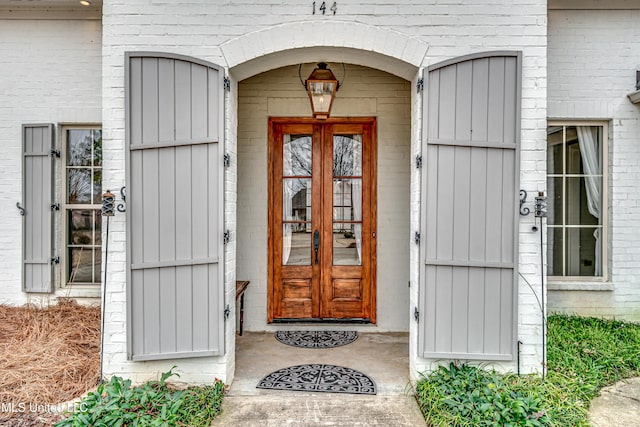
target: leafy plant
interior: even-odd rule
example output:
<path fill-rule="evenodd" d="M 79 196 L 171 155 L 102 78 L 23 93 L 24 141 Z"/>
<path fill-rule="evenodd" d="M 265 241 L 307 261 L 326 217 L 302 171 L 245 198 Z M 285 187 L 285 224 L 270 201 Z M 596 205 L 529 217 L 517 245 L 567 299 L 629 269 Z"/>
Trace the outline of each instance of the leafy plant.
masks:
<path fill-rule="evenodd" d="M 180 376 L 172 371 L 176 367 L 162 374 L 159 381 L 150 381 L 138 387 L 132 387 L 131 381 L 115 376 L 107 383 L 99 385 L 95 392 L 90 392 L 70 417 L 57 423 L 55 427 L 75 427 L 88 426 L 113 427 L 136 426 L 208 426 L 216 415 L 220 414 L 222 398 L 225 390 L 224 384 L 218 380 L 213 386 L 195 387 L 184 390 L 175 390 L 167 385 L 166 380 L 173 376 Z"/>
<path fill-rule="evenodd" d="M 418 398 L 421 407 L 429 422 L 436 426 L 522 426 L 539 427 L 549 425 L 549 419 L 543 407 L 540 396 L 530 392 L 524 387 L 514 387 L 513 382 L 515 378 L 463 364 L 450 363 L 449 366 L 442 366 L 427 376 L 417 387 Z"/>
<path fill-rule="evenodd" d="M 487 426 L 491 425 L 512 426 L 588 426 L 588 409 L 592 398 L 596 396 L 600 389 L 619 380 L 640 374 L 640 324 L 578 316 L 554 315 L 548 317 L 548 374 L 545 381 L 534 375 L 501 374 L 474 367 L 452 363 L 447 367 L 442 367 L 421 379 L 416 386 L 417 399 L 428 422 L 435 426 Z"/>

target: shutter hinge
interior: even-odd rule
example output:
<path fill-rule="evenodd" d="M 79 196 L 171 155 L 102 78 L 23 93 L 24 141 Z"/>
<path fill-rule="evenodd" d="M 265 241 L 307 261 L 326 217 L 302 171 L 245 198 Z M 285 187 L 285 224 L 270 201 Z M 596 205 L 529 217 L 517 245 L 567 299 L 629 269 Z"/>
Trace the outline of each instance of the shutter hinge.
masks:
<path fill-rule="evenodd" d="M 225 310 L 224 311 L 224 315 L 226 321 L 229 318 L 230 314 L 230 308 L 228 304 L 227 303 Z"/>
<path fill-rule="evenodd" d="M 57 257 L 50 258 L 50 264 L 52 265 L 61 263 L 60 262 L 60 258 L 59 256 L 55 256 Z"/>
<path fill-rule="evenodd" d="M 230 166 L 231 162 L 231 158 L 230 154 L 224 154 L 223 159 L 223 164 L 225 168 Z"/>
<path fill-rule="evenodd" d="M 414 240 L 416 244 L 419 244 L 421 240 L 421 233 L 416 231 L 414 235 Z"/>
<path fill-rule="evenodd" d="M 16 205 L 17 209 L 18 209 L 21 216 L 25 216 L 26 211 L 25 211 L 24 207 L 21 206 L 20 202 L 17 202 Z"/>
<path fill-rule="evenodd" d="M 228 77 L 224 77 L 223 88 L 225 91 L 230 92 L 230 79 Z"/>
<path fill-rule="evenodd" d="M 417 307 L 415 307 L 414 310 L 414 318 L 416 322 L 419 322 L 420 315 L 419 311 Z"/>
<path fill-rule="evenodd" d="M 59 211 L 60 209 L 60 204 L 58 203 L 54 203 L 50 205 L 51 210 L 54 211 L 52 210 Z"/>
<path fill-rule="evenodd" d="M 416 83 L 416 87 L 417 93 L 419 93 L 423 91 L 424 87 L 424 79 L 420 78 L 421 79 L 418 79 Z"/>
<path fill-rule="evenodd" d="M 421 155 L 416 155 L 415 161 L 416 163 L 416 168 L 420 169 L 422 168 L 423 160 L 423 156 Z"/>
<path fill-rule="evenodd" d="M 61 156 L 60 150 L 55 149 L 51 149 L 53 150 L 50 150 L 50 156 L 53 157 L 60 158 Z"/>
<path fill-rule="evenodd" d="M 226 230 L 223 235 L 223 242 L 225 245 L 229 243 L 230 239 L 230 231 L 228 230 Z"/>

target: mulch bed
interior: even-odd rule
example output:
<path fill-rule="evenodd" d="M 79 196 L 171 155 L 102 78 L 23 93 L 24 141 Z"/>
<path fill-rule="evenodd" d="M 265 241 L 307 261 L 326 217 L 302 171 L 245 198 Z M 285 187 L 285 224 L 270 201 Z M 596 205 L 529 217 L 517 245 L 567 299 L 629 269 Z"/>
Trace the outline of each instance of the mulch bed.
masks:
<path fill-rule="evenodd" d="M 6 425 L 26 427 L 52 424 L 60 418 L 55 412 L 54 405 L 69 401 L 80 396 L 98 384 L 100 364 L 100 308 L 81 306 L 69 300 L 61 300 L 55 305 L 41 309 L 32 305 L 20 307 L 0 306 L 0 405 L 0 425 Z"/>

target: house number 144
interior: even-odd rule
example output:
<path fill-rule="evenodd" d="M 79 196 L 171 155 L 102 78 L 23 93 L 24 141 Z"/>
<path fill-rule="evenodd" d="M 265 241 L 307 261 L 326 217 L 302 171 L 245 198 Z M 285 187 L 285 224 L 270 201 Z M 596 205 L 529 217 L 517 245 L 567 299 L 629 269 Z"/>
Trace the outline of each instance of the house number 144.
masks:
<path fill-rule="evenodd" d="M 322 13 L 324 15 L 326 14 L 327 6 L 326 7 L 326 2 L 323 1 L 319 7 L 319 9 Z M 333 15 L 335 15 L 337 10 L 337 4 L 338 3 L 334 2 L 333 3 L 329 9 L 329 10 L 333 12 Z M 313 12 L 312 14 L 316 15 L 316 3 L 315 1 L 312 3 L 313 7 Z"/>

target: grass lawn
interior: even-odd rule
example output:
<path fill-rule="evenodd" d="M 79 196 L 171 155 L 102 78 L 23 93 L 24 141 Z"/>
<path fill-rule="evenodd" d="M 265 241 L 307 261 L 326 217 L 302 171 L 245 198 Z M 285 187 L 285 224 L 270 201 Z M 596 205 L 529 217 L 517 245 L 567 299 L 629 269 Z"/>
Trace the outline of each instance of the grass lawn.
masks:
<path fill-rule="evenodd" d="M 431 426 L 588 426 L 588 409 L 591 401 L 598 393 L 601 388 L 622 379 L 640 375 L 640 324 L 574 316 L 553 315 L 548 317 L 548 341 L 547 352 L 548 374 L 544 382 L 538 376 L 502 374 L 465 365 L 451 364 L 427 375 L 416 384 L 417 398 L 425 418 Z"/>

